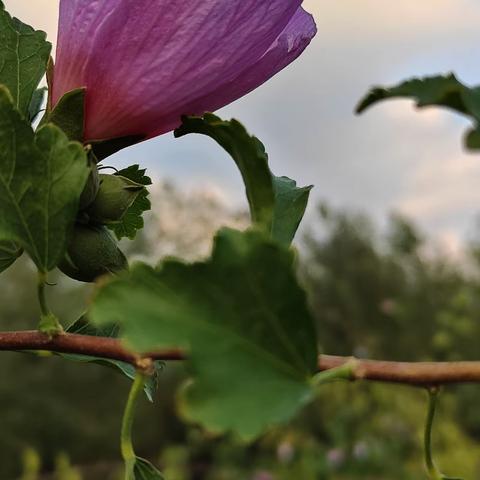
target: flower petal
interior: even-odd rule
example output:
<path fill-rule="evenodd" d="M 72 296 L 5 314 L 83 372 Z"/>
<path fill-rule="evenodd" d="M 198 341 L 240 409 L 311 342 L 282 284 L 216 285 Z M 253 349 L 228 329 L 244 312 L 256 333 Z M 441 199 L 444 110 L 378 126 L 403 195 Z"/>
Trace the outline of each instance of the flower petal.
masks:
<path fill-rule="evenodd" d="M 302 51 L 314 33 L 313 20 L 300 8 L 301 0 L 244 0 L 237 2 L 221 0 L 61 0 L 59 37 L 52 95 L 54 105 L 65 92 L 80 87 L 87 87 L 86 120 L 86 136 L 89 141 L 132 135 L 153 136 L 170 130 L 178 125 L 181 115 L 214 110 L 247 93 L 265 81 L 290 62 Z"/>
<path fill-rule="evenodd" d="M 157 125 L 157 129 L 150 133 L 150 137 L 160 135 L 178 127 L 181 115 L 201 115 L 208 111 L 214 111 L 246 95 L 267 81 L 286 67 L 302 54 L 316 34 L 317 29 L 312 15 L 300 8 L 285 29 L 268 50 L 260 59 L 239 73 L 236 78 L 214 90 L 206 96 L 185 102 L 181 105 L 173 105 L 173 111 L 163 115 L 161 124 Z"/>

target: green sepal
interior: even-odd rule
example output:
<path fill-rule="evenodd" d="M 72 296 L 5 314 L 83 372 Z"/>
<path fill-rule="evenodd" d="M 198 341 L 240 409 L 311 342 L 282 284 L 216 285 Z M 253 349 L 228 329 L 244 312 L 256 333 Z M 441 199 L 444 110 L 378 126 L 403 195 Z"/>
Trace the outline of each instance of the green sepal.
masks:
<path fill-rule="evenodd" d="M 133 135 L 107 140 L 91 141 L 90 143 L 92 147 L 94 153 L 99 162 L 123 149 L 127 148 L 143 141 L 147 138 L 142 135 Z"/>
<path fill-rule="evenodd" d="M 123 238 L 128 238 L 132 240 L 136 237 L 137 232 L 144 228 L 144 223 L 143 214 L 151 209 L 151 203 L 149 199 L 149 192 L 146 187 L 152 184 L 151 178 L 146 175 L 146 170 L 139 167 L 139 165 L 133 165 L 129 167 L 121 170 L 116 174 L 127 178 L 145 187 L 139 194 L 120 222 L 109 226 L 119 240 Z"/>
<path fill-rule="evenodd" d="M 76 141 L 83 143 L 84 138 L 85 120 L 85 102 L 86 88 L 79 88 L 66 93 L 61 98 L 51 111 L 48 111 L 42 120 L 41 125 L 48 123 L 52 123 L 60 128 L 67 136 L 72 141 Z"/>
<path fill-rule="evenodd" d="M 0 0 L 0 84 L 4 85 L 11 93 L 14 105 L 24 118 L 28 118 L 32 97 L 41 79 L 45 73 L 52 46 L 46 39 L 46 33 L 42 31 L 36 31 L 16 18 L 12 18 L 6 10 L 4 4 Z"/>
<path fill-rule="evenodd" d="M 269 158 L 264 145 L 258 138 L 250 135 L 242 124 L 236 120 L 224 121 L 215 115 L 208 113 L 201 117 L 182 117 L 182 124 L 175 132 L 176 137 L 194 133 L 208 136 L 214 140 L 230 154 L 240 171 L 245 185 L 252 221 L 255 226 L 269 233 L 273 239 L 285 245 L 290 245 L 305 213 L 311 187 L 298 188 L 295 182 L 285 177 L 277 177 L 272 174 L 268 164 Z"/>
<path fill-rule="evenodd" d="M 117 274 L 128 269 L 128 261 L 118 246 L 116 242 L 106 227 L 99 225 L 85 225 L 76 223 L 65 256 L 58 267 L 65 274 L 71 278 L 80 281 L 89 283 L 94 282 L 99 276 L 110 274 Z"/>
<path fill-rule="evenodd" d="M 144 185 L 138 183 L 120 175 L 113 175 L 99 174 L 100 185 L 95 199 L 91 204 L 86 211 L 92 222 L 106 225 L 120 223 L 129 209 L 134 203 L 138 197 L 145 189 Z"/>

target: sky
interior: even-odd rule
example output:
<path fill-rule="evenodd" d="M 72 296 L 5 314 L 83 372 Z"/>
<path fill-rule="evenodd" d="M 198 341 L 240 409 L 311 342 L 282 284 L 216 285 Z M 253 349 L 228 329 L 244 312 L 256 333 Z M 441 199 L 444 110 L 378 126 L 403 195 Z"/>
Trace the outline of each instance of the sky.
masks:
<path fill-rule="evenodd" d="M 434 109 L 416 111 L 409 100 L 392 101 L 379 106 L 358 117 L 353 112 L 356 104 L 372 85 L 393 84 L 406 78 L 454 71 L 462 80 L 472 84 L 480 83 L 480 2 L 473 0 L 407 0 L 392 2 L 381 0 L 305 0 L 304 7 L 314 14 L 320 32 L 302 57 L 266 84 L 242 99 L 218 112 L 222 117 L 239 119 L 266 144 L 274 174 L 291 176 L 301 184 L 315 184 L 306 223 L 314 221 L 315 201 L 327 201 L 334 206 L 366 210 L 381 224 L 390 211 L 398 211 L 411 217 L 439 243 L 454 254 L 460 243 L 472 234 L 480 208 L 480 156 L 464 152 L 461 139 L 468 122 L 450 112 Z M 211 188 L 232 205 L 246 205 L 239 175 L 232 162 L 210 139 L 194 136 L 175 140 L 171 133 L 123 151 L 110 159 L 115 167 L 141 162 L 157 178 L 170 178 L 185 190 Z M 47 32 L 51 40 L 55 40 L 58 0 L 4 0 L 10 13 Z"/>

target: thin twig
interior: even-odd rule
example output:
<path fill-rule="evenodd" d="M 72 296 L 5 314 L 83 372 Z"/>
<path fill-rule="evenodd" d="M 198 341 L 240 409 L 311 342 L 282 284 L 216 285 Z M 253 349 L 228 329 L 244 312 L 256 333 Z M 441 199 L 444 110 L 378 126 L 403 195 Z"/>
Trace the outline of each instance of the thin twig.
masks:
<path fill-rule="evenodd" d="M 480 383 L 480 361 L 462 362 L 397 362 L 355 359 L 347 357 L 320 355 L 318 367 L 319 371 L 326 371 L 341 367 L 348 363 L 352 366 L 350 379 L 355 380 L 366 380 L 380 382 L 398 383 L 417 386 L 433 386 L 460 383 Z M 180 361 L 186 359 L 186 354 L 178 349 L 167 349 L 138 355 L 127 349 L 120 340 L 115 339 L 64 333 L 52 338 L 37 331 L 23 331 L 19 332 L 0 332 L 0 351 L 46 351 L 91 356 L 127 362 L 137 367 L 144 365 L 145 359 L 169 361 Z"/>

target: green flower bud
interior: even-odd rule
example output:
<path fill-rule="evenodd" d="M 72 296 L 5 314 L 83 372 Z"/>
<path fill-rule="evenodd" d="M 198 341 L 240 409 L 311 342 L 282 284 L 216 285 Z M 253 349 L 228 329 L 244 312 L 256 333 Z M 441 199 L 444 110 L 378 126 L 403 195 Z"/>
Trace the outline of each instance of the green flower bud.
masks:
<path fill-rule="evenodd" d="M 85 209 L 93 203 L 99 191 L 100 185 L 100 176 L 98 172 L 97 165 L 91 160 L 90 165 L 91 171 L 88 179 L 84 189 L 80 198 L 79 210 L 81 211 Z"/>
<path fill-rule="evenodd" d="M 65 256 L 58 268 L 68 276 L 76 280 L 84 282 L 94 282 L 99 276 L 107 274 L 116 274 L 128 269 L 128 263 L 126 257 L 118 247 L 116 242 L 105 226 L 97 226 L 76 224 L 72 237 Z"/>
<path fill-rule="evenodd" d="M 98 223 L 102 225 L 119 223 L 142 191 L 145 187 L 125 177 L 118 175 L 110 175 L 100 174 L 100 187 L 97 195 L 94 201 L 86 211 L 92 222 Z"/>

